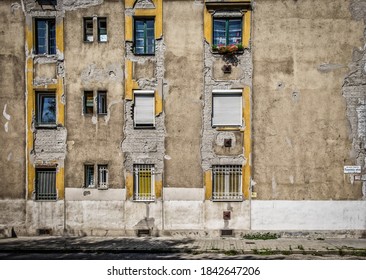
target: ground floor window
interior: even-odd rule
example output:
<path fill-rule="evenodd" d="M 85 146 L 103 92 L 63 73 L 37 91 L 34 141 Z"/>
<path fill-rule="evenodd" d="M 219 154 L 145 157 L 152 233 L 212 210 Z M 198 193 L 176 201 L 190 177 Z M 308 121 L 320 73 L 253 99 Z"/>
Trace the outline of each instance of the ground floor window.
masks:
<path fill-rule="evenodd" d="M 134 200 L 139 201 L 151 201 L 155 200 L 154 185 L 154 165 L 148 164 L 137 164 L 135 165 L 134 166 Z"/>
<path fill-rule="evenodd" d="M 56 200 L 57 198 L 56 183 L 56 168 L 37 168 L 36 171 L 36 177 L 35 196 L 36 200 Z"/>
<path fill-rule="evenodd" d="M 213 184 L 212 199 L 215 201 L 227 200 L 234 201 L 238 200 L 239 201 L 243 200 L 242 187 L 242 165 L 214 165 L 212 168 Z"/>

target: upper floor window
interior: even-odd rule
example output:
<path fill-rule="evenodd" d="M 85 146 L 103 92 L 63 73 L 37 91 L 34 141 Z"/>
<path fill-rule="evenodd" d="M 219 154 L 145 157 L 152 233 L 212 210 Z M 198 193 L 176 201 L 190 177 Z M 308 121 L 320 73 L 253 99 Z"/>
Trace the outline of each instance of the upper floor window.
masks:
<path fill-rule="evenodd" d="M 107 114 L 107 92 L 103 91 L 98 91 L 97 96 L 97 108 L 98 114 Z"/>
<path fill-rule="evenodd" d="M 56 97 L 55 93 L 45 92 L 36 92 L 36 121 L 38 126 L 55 126 L 56 124 Z"/>
<path fill-rule="evenodd" d="M 145 19 L 135 18 L 134 23 L 134 50 L 135 54 L 154 54 L 155 50 L 154 19 Z"/>
<path fill-rule="evenodd" d="M 37 54 L 56 54 L 56 36 L 55 19 L 36 19 L 35 22 L 35 50 Z"/>
<path fill-rule="evenodd" d="M 242 90 L 214 90 L 213 93 L 212 126 L 242 126 Z"/>
<path fill-rule="evenodd" d="M 138 128 L 139 127 L 154 127 L 155 125 L 155 104 L 154 91 L 140 90 L 136 91 L 134 91 L 134 127 Z"/>
<path fill-rule="evenodd" d="M 99 165 L 97 166 L 98 170 L 98 188 L 103 188 L 101 189 L 108 188 L 108 166 L 106 165 Z"/>
<path fill-rule="evenodd" d="M 98 41 L 101 42 L 107 42 L 107 18 L 99 18 L 97 19 L 98 31 Z"/>
<path fill-rule="evenodd" d="M 92 42 L 94 41 L 93 28 L 93 18 L 84 18 L 84 41 L 87 42 Z"/>
<path fill-rule="evenodd" d="M 228 46 L 229 45 L 238 45 L 242 44 L 242 18 L 213 18 L 213 44 L 217 46 L 222 45 Z"/>
<path fill-rule="evenodd" d="M 84 94 L 84 113 L 87 114 L 93 114 L 94 110 L 94 102 L 93 91 L 85 91 Z"/>

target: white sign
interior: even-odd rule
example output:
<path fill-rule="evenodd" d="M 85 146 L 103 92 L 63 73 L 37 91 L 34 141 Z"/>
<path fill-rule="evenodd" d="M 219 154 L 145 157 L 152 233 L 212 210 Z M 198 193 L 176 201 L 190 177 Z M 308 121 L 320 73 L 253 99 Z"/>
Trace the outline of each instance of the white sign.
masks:
<path fill-rule="evenodd" d="M 361 173 L 361 166 L 344 166 L 344 174 L 350 174 Z"/>

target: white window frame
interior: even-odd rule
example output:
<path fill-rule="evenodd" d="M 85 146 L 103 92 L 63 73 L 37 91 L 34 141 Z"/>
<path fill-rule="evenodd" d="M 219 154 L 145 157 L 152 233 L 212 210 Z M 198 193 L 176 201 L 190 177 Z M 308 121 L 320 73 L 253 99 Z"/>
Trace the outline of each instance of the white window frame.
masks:
<path fill-rule="evenodd" d="M 84 167 L 84 187 L 87 188 L 94 188 L 95 186 L 95 171 L 94 173 L 95 168 L 94 164 L 85 164 Z M 88 169 L 92 170 L 92 173 L 90 174 L 88 173 Z M 88 176 L 90 176 L 91 175 L 90 181 L 89 179 L 88 181 Z M 90 182 L 90 184 L 86 184 L 88 183 L 89 180 Z"/>
<path fill-rule="evenodd" d="M 152 164 L 134 164 L 133 168 L 134 174 L 134 191 L 133 200 L 136 201 L 155 201 L 155 166 Z M 149 186 L 140 186 L 139 183 L 139 178 L 140 172 L 146 171 L 147 170 L 151 172 L 151 178 L 150 193 L 141 193 L 139 189 L 145 187 L 149 188 Z"/>
<path fill-rule="evenodd" d="M 151 128 L 155 127 L 155 91 L 153 90 L 134 90 L 134 116 L 133 120 L 134 128 Z M 138 117 L 138 114 L 142 114 L 139 111 L 140 109 L 138 105 L 137 106 L 138 101 L 136 101 L 140 98 L 147 98 L 151 99 L 152 103 L 152 108 L 151 113 L 152 114 L 145 118 L 150 118 L 150 120 L 146 122 L 140 121 L 140 117 Z"/>
<path fill-rule="evenodd" d="M 98 185 L 98 189 L 108 189 L 108 180 L 109 178 L 108 165 L 104 164 L 98 164 L 97 167 Z"/>
<path fill-rule="evenodd" d="M 243 201 L 242 182 L 242 165 L 212 165 L 212 201 Z M 234 185 L 230 185 L 230 180 L 234 181 Z"/>
<path fill-rule="evenodd" d="M 222 126 L 225 127 L 232 126 L 239 127 L 243 125 L 243 93 L 242 89 L 237 89 L 233 90 L 213 90 L 212 93 L 212 127 L 218 127 Z M 232 113 L 236 111 L 232 109 L 235 109 L 241 112 L 237 112 L 239 115 L 234 118 L 236 119 L 228 120 L 223 120 L 220 116 L 218 112 L 217 103 L 218 98 L 224 98 L 228 97 L 227 98 L 233 97 L 231 98 L 238 97 L 238 102 L 237 106 L 240 106 L 240 108 L 235 106 L 230 106 L 234 108 L 228 108 L 228 114 Z"/>

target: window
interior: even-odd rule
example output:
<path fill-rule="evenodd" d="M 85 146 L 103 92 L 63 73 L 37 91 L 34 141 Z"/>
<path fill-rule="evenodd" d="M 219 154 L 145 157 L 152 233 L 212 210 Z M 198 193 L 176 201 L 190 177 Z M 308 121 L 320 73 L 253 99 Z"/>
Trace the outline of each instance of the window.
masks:
<path fill-rule="evenodd" d="M 213 103 L 212 122 L 212 126 L 242 126 L 242 90 L 213 90 Z"/>
<path fill-rule="evenodd" d="M 146 164 L 137 164 L 135 165 L 134 166 L 134 200 L 139 201 L 154 201 L 155 197 L 154 192 L 154 165 Z"/>
<path fill-rule="evenodd" d="M 89 187 L 95 187 L 94 180 L 94 165 L 85 165 L 84 167 L 85 179 L 84 186 L 88 188 Z"/>
<path fill-rule="evenodd" d="M 213 21 L 213 44 L 216 45 L 229 45 L 233 44 L 237 45 L 242 43 L 242 19 L 240 18 L 214 18 Z"/>
<path fill-rule="evenodd" d="M 155 125 L 155 104 L 154 91 L 144 91 L 140 90 L 138 91 L 134 91 L 134 127 L 154 127 Z"/>
<path fill-rule="evenodd" d="M 93 18 L 84 18 L 84 41 L 87 42 L 92 42 L 94 41 L 93 32 Z"/>
<path fill-rule="evenodd" d="M 36 106 L 36 122 L 38 126 L 55 126 L 56 124 L 56 98 L 55 93 L 36 92 L 36 97 L 37 101 Z"/>
<path fill-rule="evenodd" d="M 154 19 L 141 19 L 135 18 L 134 25 L 134 50 L 135 54 L 154 54 L 155 50 L 154 25 Z"/>
<path fill-rule="evenodd" d="M 105 18 L 99 18 L 97 19 L 98 27 L 98 41 L 101 42 L 107 42 L 107 19 Z"/>
<path fill-rule="evenodd" d="M 36 33 L 35 38 L 35 50 L 37 54 L 56 54 L 56 36 L 55 23 L 55 19 L 36 19 L 35 22 L 36 29 L 35 32 Z"/>
<path fill-rule="evenodd" d="M 108 166 L 106 165 L 98 165 L 98 188 L 99 188 L 103 189 L 108 188 Z"/>
<path fill-rule="evenodd" d="M 56 200 L 57 198 L 56 183 L 56 168 L 36 168 L 36 178 L 35 195 L 35 199 L 38 200 Z"/>
<path fill-rule="evenodd" d="M 213 184 L 212 199 L 217 201 L 224 200 L 236 200 L 240 201 L 243 199 L 242 190 L 242 166 L 238 165 L 214 165 L 212 169 L 213 179 Z"/>
<path fill-rule="evenodd" d="M 85 91 L 84 94 L 84 113 L 87 114 L 93 114 L 94 110 L 94 102 L 93 91 Z"/>
<path fill-rule="evenodd" d="M 107 114 L 107 93 L 104 91 L 98 91 L 97 98 L 97 108 L 98 114 Z"/>

